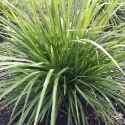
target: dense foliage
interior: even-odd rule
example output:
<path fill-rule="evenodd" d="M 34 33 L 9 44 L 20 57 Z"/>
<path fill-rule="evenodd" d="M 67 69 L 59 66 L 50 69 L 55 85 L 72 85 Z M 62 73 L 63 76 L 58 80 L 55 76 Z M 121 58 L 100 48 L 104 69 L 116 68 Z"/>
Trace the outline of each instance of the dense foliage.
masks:
<path fill-rule="evenodd" d="M 119 0 L 82 0 L 80 5 L 78 0 L 55 0 L 51 0 L 48 2 L 44 0 L 40 6 L 38 1 L 32 0 L 30 7 L 25 6 L 25 9 L 19 9 L 6 1 L 6 6 L 10 13 L 6 12 L 6 18 L 0 15 L 1 26 L 2 32 L 0 32 L 0 36 L 7 41 L 0 45 L 0 78 L 2 79 L 0 82 L 0 100 L 1 98 L 0 107 L 1 109 L 7 106 L 12 110 L 12 112 L 9 125 L 18 115 L 20 118 L 17 125 L 22 125 L 28 115 L 28 120 L 27 125 L 31 125 L 32 124 L 37 125 L 45 118 L 50 120 L 46 120 L 47 124 L 55 125 L 57 116 L 62 104 L 66 107 L 65 113 L 68 114 L 67 119 L 67 125 L 72 125 L 74 120 L 76 125 L 87 125 L 88 121 L 86 117 L 85 109 L 83 107 L 83 102 L 90 106 L 93 110 L 97 119 L 102 118 L 106 125 L 117 125 L 121 123 L 122 117 L 118 112 L 113 104 L 115 101 L 124 111 L 125 101 L 125 91 L 124 76 L 125 74 L 123 68 L 125 66 L 124 61 L 125 54 L 124 51 L 125 38 L 124 29 L 124 22 L 118 19 L 124 19 L 124 15 L 121 6 L 125 4 L 122 0 L 119 4 Z M 118 123 L 113 120 L 113 116 L 119 119 Z M 118 12 L 115 10 L 120 10 L 121 16 Z M 6 99 L 2 98 L 6 97 Z"/>

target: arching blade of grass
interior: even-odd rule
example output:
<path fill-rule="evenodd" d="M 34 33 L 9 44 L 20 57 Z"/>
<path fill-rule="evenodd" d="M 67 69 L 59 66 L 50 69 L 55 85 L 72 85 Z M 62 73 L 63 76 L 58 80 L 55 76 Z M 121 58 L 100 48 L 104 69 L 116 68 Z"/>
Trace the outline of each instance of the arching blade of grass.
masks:
<path fill-rule="evenodd" d="M 48 73 L 44 83 L 43 86 L 42 92 L 41 92 L 40 96 L 40 100 L 39 101 L 37 110 L 35 118 L 34 125 L 37 125 L 38 119 L 38 117 L 40 110 L 41 109 L 43 100 L 45 97 L 44 98 L 46 91 L 47 87 L 50 81 L 51 75 L 52 75 L 54 70 L 52 68 Z"/>
<path fill-rule="evenodd" d="M 114 59 L 102 46 L 91 40 L 85 39 L 82 40 L 77 42 L 80 42 L 85 41 L 90 43 L 94 45 L 103 51 L 115 64 L 124 75 L 125 75 L 124 71 L 122 70 Z"/>
<path fill-rule="evenodd" d="M 53 125 L 55 125 L 56 121 L 57 111 L 56 105 L 57 95 L 56 97 L 58 86 L 59 78 L 58 76 L 55 80 L 53 90 L 53 92 L 52 101 L 53 99 L 52 104 L 52 109 L 51 116 L 51 120 L 50 124 Z"/>

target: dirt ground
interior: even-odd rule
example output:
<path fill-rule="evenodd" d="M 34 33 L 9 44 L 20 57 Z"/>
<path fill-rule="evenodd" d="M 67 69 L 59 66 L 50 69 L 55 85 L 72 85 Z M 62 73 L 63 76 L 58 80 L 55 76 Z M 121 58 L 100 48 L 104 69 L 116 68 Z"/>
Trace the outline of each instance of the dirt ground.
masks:
<path fill-rule="evenodd" d="M 93 110 L 90 106 L 84 106 L 85 111 L 87 119 L 89 123 L 89 125 L 98 125 L 98 122 L 96 118 L 95 117 Z M 11 113 L 10 113 L 8 108 L 4 108 L 6 109 L 0 110 L 0 125 L 8 125 L 6 124 L 10 121 L 9 120 Z M 56 125 L 66 125 L 67 123 L 67 115 L 64 113 L 60 111 L 59 111 L 56 123 Z M 115 106 L 117 111 L 122 115 L 125 120 L 125 114 L 120 107 L 114 103 Z M 116 118 L 114 118 L 114 119 L 117 124 L 118 125 L 125 125 L 125 121 L 122 121 L 122 124 L 116 122 L 119 120 Z M 16 119 L 15 119 L 11 125 L 16 125 L 17 121 L 18 123 L 19 118 L 18 118 Z M 43 122 L 37 125 L 45 125 L 46 121 L 46 118 L 44 118 Z M 62 104 L 61 109 L 65 111 L 66 109 L 67 108 L 63 105 Z M 101 125 L 105 125 L 104 121 L 100 118 L 101 124 Z M 73 125 L 77 125 L 75 123 L 75 121 Z M 27 125 L 26 123 L 22 125 Z M 49 125 L 49 123 L 47 124 Z"/>

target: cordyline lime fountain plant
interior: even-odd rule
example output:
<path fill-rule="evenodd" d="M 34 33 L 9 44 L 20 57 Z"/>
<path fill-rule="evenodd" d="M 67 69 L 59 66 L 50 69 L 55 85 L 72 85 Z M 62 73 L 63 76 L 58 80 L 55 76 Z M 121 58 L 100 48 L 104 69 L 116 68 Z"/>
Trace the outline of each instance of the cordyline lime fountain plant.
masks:
<path fill-rule="evenodd" d="M 1 100 L 0 105 L 1 109 L 8 106 L 12 111 L 9 125 L 18 115 L 20 118 L 17 125 L 22 125 L 27 117 L 28 118 L 27 125 L 32 125 L 30 124 L 39 125 L 46 117 L 46 124 L 55 125 L 59 110 L 63 110 L 60 105 L 65 105 L 66 109 L 65 111 L 67 116 L 67 125 L 71 125 L 75 124 L 80 125 L 88 125 L 87 115 L 83 107 L 83 102 L 90 106 L 93 110 L 95 116 L 98 120 L 98 124 L 100 124 L 100 117 L 103 119 L 106 125 L 122 124 L 123 118 L 116 109 L 113 102 L 116 102 L 124 111 L 125 99 L 125 86 L 121 76 L 124 76 L 124 71 L 122 70 L 125 54 L 123 50 L 125 40 L 124 27 L 124 23 L 120 23 L 119 25 L 112 27 L 108 24 L 109 19 L 111 19 L 116 10 L 119 0 L 110 0 L 106 2 L 101 0 L 82 0 L 80 6 L 78 0 L 70 0 L 66 1 L 60 0 L 52 0 L 48 1 L 44 0 L 41 7 L 35 0 L 33 0 L 30 8 L 26 8 L 26 12 L 19 10 L 8 2 L 6 1 L 6 5 L 11 13 L 7 13 L 7 19 L 1 16 L 0 21 L 5 25 L 1 24 L 1 29 L 5 31 L 0 33 L 0 36 L 5 39 L 6 42 L 0 45 L 0 77 L 5 79 L 0 81 L 0 88 L 1 86 L 0 97 Z M 118 118 L 117 123 L 113 121 L 114 116 Z M 99 11 L 103 8 L 103 11 Z"/>

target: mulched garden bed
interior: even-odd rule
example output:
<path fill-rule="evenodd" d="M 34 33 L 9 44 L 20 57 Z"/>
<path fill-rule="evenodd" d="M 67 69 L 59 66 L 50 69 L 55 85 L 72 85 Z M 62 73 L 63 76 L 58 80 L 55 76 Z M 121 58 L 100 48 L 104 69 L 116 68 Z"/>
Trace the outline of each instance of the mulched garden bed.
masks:
<path fill-rule="evenodd" d="M 84 105 L 85 112 L 87 117 L 88 123 L 89 121 L 89 125 L 98 125 L 98 120 L 96 119 L 92 108 L 89 106 Z M 7 125 L 8 121 L 9 123 L 9 117 L 10 119 L 11 112 L 9 112 L 9 108 L 6 107 L 5 109 L 1 110 L 0 111 L 0 125 Z M 57 119 L 56 125 L 66 125 L 67 123 L 67 114 L 61 111 L 59 111 Z M 125 120 L 125 115 L 125 114 L 119 106 L 114 102 L 113 104 L 114 104 L 116 109 L 120 114 L 121 115 L 122 115 Z M 18 123 L 19 118 L 18 118 L 16 119 L 15 119 L 11 125 L 16 125 L 17 121 Z M 66 110 L 66 106 L 65 108 L 64 103 L 61 107 L 61 108 L 64 112 Z M 46 121 L 46 119 L 43 119 L 43 122 L 40 124 L 37 125 L 45 125 Z M 117 123 L 118 119 L 114 117 L 113 116 L 114 121 L 118 124 L 116 125 L 120 125 L 121 124 Z M 101 124 L 101 125 L 105 125 L 104 121 L 100 118 Z M 123 120 L 121 125 L 125 125 L 125 121 L 124 122 Z M 76 125 L 75 123 L 74 121 L 74 125 Z M 22 125 L 26 125 L 25 123 Z M 47 124 L 49 125 L 49 123 Z M 27 122 L 27 119 L 26 120 Z"/>

